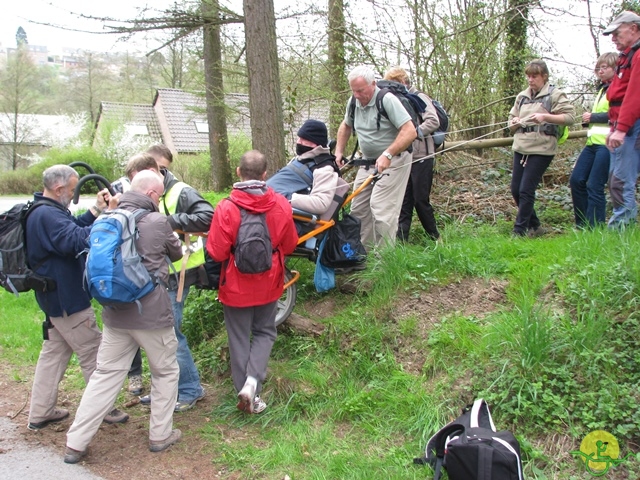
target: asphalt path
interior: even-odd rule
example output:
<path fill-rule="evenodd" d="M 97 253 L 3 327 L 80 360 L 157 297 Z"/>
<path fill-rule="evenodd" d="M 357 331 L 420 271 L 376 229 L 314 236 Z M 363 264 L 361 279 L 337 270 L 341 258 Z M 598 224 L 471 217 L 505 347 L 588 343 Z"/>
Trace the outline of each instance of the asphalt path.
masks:
<path fill-rule="evenodd" d="M 4 480 L 38 480 L 53 479 L 76 480 L 101 480 L 102 478 L 93 474 L 85 467 L 81 465 L 70 465 L 63 462 L 62 452 L 58 452 L 51 448 L 40 446 L 31 445 L 21 439 L 17 431 L 20 427 L 6 417 L 0 417 L 0 478 Z"/>
<path fill-rule="evenodd" d="M 25 203 L 28 201 L 33 200 L 33 196 L 0 196 L 0 213 L 8 211 L 11 208 L 18 203 Z M 84 209 L 88 209 L 91 205 L 95 204 L 96 196 L 87 195 L 89 196 L 80 196 L 78 204 L 76 205 L 72 202 L 69 207 L 69 210 L 73 213 L 77 212 L 80 208 Z"/>

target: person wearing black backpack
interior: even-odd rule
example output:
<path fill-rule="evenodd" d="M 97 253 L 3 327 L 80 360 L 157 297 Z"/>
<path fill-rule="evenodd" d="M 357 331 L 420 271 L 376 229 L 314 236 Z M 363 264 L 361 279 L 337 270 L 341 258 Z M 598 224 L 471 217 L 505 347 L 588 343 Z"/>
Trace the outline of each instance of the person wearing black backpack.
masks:
<path fill-rule="evenodd" d="M 44 292 L 36 291 L 35 295 L 39 306 L 46 316 L 43 326 L 43 345 L 36 365 L 31 396 L 28 424 L 29 430 L 38 430 L 52 423 L 58 422 L 69 416 L 68 410 L 56 407 L 59 386 L 73 353 L 77 356 L 86 384 L 96 368 L 96 361 L 101 335 L 91 303 L 91 297 L 83 287 L 83 278 L 85 258 L 83 254 L 89 246 L 88 241 L 91 226 L 100 213 L 107 208 L 110 195 L 106 188 L 97 194 L 96 204 L 83 214 L 74 217 L 68 209 L 74 195 L 74 190 L 79 180 L 79 175 L 74 169 L 66 165 L 55 165 L 46 169 L 43 174 L 44 192 L 34 193 L 34 202 L 47 202 L 32 212 L 27 218 L 26 229 L 27 259 L 30 265 L 39 265 L 34 272 L 56 282 L 57 288 Z M 113 409 L 103 419 L 108 423 L 125 423 L 130 416 L 117 409 Z"/>
<path fill-rule="evenodd" d="M 411 84 L 409 76 L 405 69 L 398 67 L 393 67 L 385 73 L 384 79 L 398 82 L 404 84 L 410 92 L 419 95 L 426 104 L 426 109 L 422 116 L 422 122 L 419 127 L 424 137 L 413 141 L 413 158 L 410 175 L 403 200 L 398 222 L 397 239 L 403 241 L 408 241 L 414 208 L 427 235 L 433 240 L 437 240 L 440 235 L 438 231 L 432 206 L 430 202 L 430 196 L 433 179 L 433 171 L 435 159 L 435 148 L 433 138 L 431 134 L 437 130 L 440 124 L 436 110 L 430 98 L 425 94 L 416 90 Z"/>
<path fill-rule="evenodd" d="M 234 184 L 229 198 L 218 203 L 213 218 L 206 245 L 207 250 L 214 261 L 223 262 L 219 290 L 219 300 L 223 305 L 225 325 L 228 335 L 232 380 L 238 395 L 237 408 L 247 413 L 261 413 L 267 406 L 260 396 L 262 385 L 266 377 L 268 360 L 277 335 L 275 322 L 278 300 L 283 294 L 285 257 L 294 251 L 298 240 L 291 207 L 285 197 L 266 186 L 267 164 L 265 156 L 256 149 L 243 154 L 236 172 L 241 181 Z"/>
<path fill-rule="evenodd" d="M 356 133 L 363 158 L 353 163 L 359 167 L 354 184 L 356 190 L 376 169 L 380 176 L 377 182 L 370 184 L 352 200 L 351 214 L 361 220 L 361 240 L 365 247 L 391 245 L 395 244 L 398 226 L 398 219 L 410 173 L 411 154 L 409 150 L 417 135 L 416 128 L 409 113 L 399 99 L 394 94 L 385 94 L 381 100 L 385 115 L 378 110 L 376 102 L 380 88 L 376 85 L 375 74 L 371 68 L 364 66 L 354 67 L 347 77 L 354 99 L 353 118 L 350 106 L 352 101 L 348 102 L 345 111 L 345 116 L 338 130 L 335 154 L 338 165 L 342 165 L 346 146 L 352 133 Z"/>

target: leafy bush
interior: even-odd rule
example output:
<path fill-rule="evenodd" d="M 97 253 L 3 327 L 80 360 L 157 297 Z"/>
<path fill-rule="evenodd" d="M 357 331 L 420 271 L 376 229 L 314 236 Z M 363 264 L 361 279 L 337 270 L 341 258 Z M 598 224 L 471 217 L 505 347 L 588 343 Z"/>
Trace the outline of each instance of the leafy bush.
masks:
<path fill-rule="evenodd" d="M 42 191 L 42 175 L 45 169 L 56 164 L 68 164 L 79 161 L 89 164 L 96 172 L 109 180 L 112 180 L 121 176 L 121 170 L 114 161 L 104 158 L 93 149 L 89 147 L 81 147 L 79 148 L 53 149 L 46 152 L 41 161 L 24 170 L 9 171 L 0 173 L 0 194 L 5 195 L 31 194 L 37 191 Z M 98 191 L 94 182 L 88 182 L 83 188 L 82 193 L 94 193 Z M 89 173 L 82 167 L 75 168 L 81 177 Z"/>

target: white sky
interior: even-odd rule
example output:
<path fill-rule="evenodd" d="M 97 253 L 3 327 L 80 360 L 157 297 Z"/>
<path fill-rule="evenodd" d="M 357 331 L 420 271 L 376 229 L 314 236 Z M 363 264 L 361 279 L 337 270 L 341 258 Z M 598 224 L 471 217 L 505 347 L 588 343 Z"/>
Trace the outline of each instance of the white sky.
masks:
<path fill-rule="evenodd" d="M 93 34 L 64 30 L 33 23 L 29 21 L 54 24 L 73 29 L 97 32 L 108 31 L 101 22 L 80 18 L 79 14 L 101 17 L 114 17 L 120 19 L 131 19 L 136 17 L 139 8 L 143 8 L 148 4 L 158 9 L 171 4 L 171 0 L 109 0 L 105 1 L 69 0 L 5 0 L 0 15 L 0 43 L 3 48 L 15 46 L 15 34 L 20 25 L 26 31 L 29 44 L 47 46 L 50 52 L 57 53 L 62 47 L 81 48 L 98 51 L 120 51 L 145 49 L 145 41 L 141 36 L 134 44 L 118 42 L 119 35 Z"/>
<path fill-rule="evenodd" d="M 92 34 L 64 30 L 29 22 L 51 23 L 69 28 L 98 32 L 107 30 L 101 22 L 80 18 L 79 14 L 101 17 L 114 17 L 118 19 L 134 19 L 140 10 L 150 4 L 156 10 L 172 4 L 172 0 L 4 0 L 0 16 L 0 47 L 15 47 L 15 35 L 18 27 L 22 26 L 26 31 L 30 45 L 46 45 L 51 53 L 59 53 L 63 47 L 82 48 L 103 52 L 128 50 L 146 52 L 160 44 L 152 38 L 145 39 L 140 33 L 131 42 L 118 41 L 118 35 Z M 570 11 L 572 15 L 564 15 L 554 18 L 548 14 L 553 12 L 555 0 L 545 0 L 547 15 L 542 31 L 543 38 L 553 44 L 558 53 L 549 51 L 547 56 L 553 58 L 563 57 L 574 66 L 553 61 L 549 62 L 553 76 L 562 76 L 571 82 L 591 75 L 595 57 L 593 42 L 585 25 L 586 2 L 578 0 L 565 1 L 561 7 Z M 597 16 L 602 15 L 609 19 L 609 7 L 603 7 L 605 0 L 592 0 L 592 15 Z M 601 52 L 615 51 L 609 37 L 600 36 Z M 276 13 L 294 2 L 291 0 L 274 0 Z M 238 11 L 242 10 L 240 0 L 228 0 L 221 3 L 232 5 Z M 326 0 L 320 0 L 321 4 L 325 4 Z"/>

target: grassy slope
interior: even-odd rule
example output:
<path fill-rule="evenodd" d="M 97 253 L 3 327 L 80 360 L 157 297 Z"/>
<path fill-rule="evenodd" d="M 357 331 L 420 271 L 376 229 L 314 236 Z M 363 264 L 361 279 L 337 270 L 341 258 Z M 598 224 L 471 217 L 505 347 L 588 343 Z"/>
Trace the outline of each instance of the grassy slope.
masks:
<path fill-rule="evenodd" d="M 219 307 L 211 294 L 194 292 L 185 327 L 203 374 L 225 394 L 200 432 L 210 439 L 217 453 L 212 461 L 245 478 L 342 479 L 400 479 L 427 478 L 427 469 L 411 465 L 412 458 L 421 454 L 428 437 L 474 397 L 488 398 L 498 427 L 512 429 L 520 439 L 524 452 L 527 478 L 583 478 L 580 467 L 567 450 L 575 450 L 586 433 L 596 429 L 608 430 L 619 439 L 623 455 L 637 444 L 640 419 L 640 352 L 638 348 L 639 230 L 616 233 L 604 231 L 571 233 L 533 240 L 513 239 L 503 234 L 505 225 L 494 227 L 447 224 L 443 244 L 436 247 L 412 245 L 382 252 L 363 275 L 364 292 L 354 296 L 331 292 L 336 304 L 334 316 L 322 320 L 329 327 L 321 338 L 307 338 L 288 333 L 280 334 L 274 348 L 265 395 L 270 407 L 263 415 L 246 418 L 235 410 L 225 351 L 226 340 Z M 464 277 L 507 280 L 507 303 L 481 319 L 446 313 L 425 338 L 417 333 L 417 318 L 399 322 L 392 314 L 400 296 L 416 294 Z M 30 294 L 15 300 L 3 292 L 0 298 L 0 351 L 3 359 L 17 366 L 35 363 L 40 343 L 40 317 Z M 399 341 L 426 352 L 427 359 L 420 375 L 405 372 L 394 353 Z M 295 266 L 302 271 L 298 310 L 303 311 L 305 301 L 317 301 L 321 296 L 314 292 L 310 262 L 300 262 Z M 637 462 L 616 468 L 621 478 L 637 478 L 640 473 Z M 237 436 L 224 435 L 227 428 L 244 433 Z"/>

